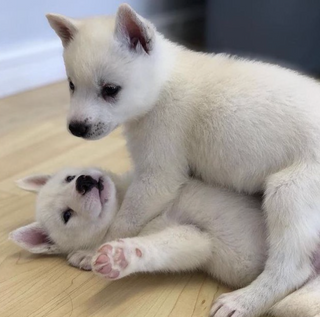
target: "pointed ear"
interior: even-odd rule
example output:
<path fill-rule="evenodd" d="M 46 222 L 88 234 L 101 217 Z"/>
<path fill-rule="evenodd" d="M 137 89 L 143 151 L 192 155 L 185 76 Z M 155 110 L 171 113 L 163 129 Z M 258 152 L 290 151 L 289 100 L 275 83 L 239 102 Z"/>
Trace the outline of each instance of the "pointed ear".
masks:
<path fill-rule="evenodd" d="M 56 244 L 50 241 L 50 239 L 45 229 L 41 227 L 41 226 L 37 221 L 26 226 L 17 229 L 13 231 L 9 234 L 9 238 L 22 248 L 32 253 L 41 254 L 56 254 L 60 253 L 59 249 Z"/>
<path fill-rule="evenodd" d="M 126 4 L 121 4 L 117 12 L 115 26 L 115 36 L 118 40 L 123 42 L 127 45 L 132 49 L 136 50 L 142 48 L 148 55 L 152 49 L 154 44 L 155 32 L 155 27 L 149 22 L 137 14 L 130 6 Z"/>
<path fill-rule="evenodd" d="M 66 47 L 69 43 L 74 37 L 74 36 L 77 32 L 77 21 L 73 19 L 61 15 L 55 14 L 47 14 L 46 16 L 50 25 L 56 33 L 60 38 L 64 47 Z"/>
<path fill-rule="evenodd" d="M 39 191 L 47 182 L 50 178 L 52 176 L 48 175 L 32 175 L 16 181 L 17 186 L 25 190 L 35 192 L 39 192 Z"/>

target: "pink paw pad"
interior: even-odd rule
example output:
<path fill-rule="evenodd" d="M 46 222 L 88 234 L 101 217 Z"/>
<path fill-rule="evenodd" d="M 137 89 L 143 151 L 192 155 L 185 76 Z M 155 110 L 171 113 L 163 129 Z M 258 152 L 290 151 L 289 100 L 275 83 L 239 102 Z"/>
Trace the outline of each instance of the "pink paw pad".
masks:
<path fill-rule="evenodd" d="M 104 253 L 108 253 L 108 251 L 111 252 L 113 248 L 111 245 L 107 244 L 105 245 L 104 245 L 98 249 L 98 252 Z"/>
<path fill-rule="evenodd" d="M 112 270 L 112 265 L 110 264 L 106 264 L 105 266 L 101 267 L 98 271 L 99 273 L 104 274 L 109 274 Z"/>
<path fill-rule="evenodd" d="M 109 261 L 109 257 L 107 255 L 103 254 L 101 255 L 96 259 L 95 264 L 103 264 L 108 262 Z"/>
<path fill-rule="evenodd" d="M 135 252 L 138 257 L 142 257 L 142 252 L 138 247 L 137 249 L 136 247 Z"/>
<path fill-rule="evenodd" d="M 101 247 L 98 251 L 98 255 L 95 260 L 93 266 L 94 264 L 94 270 L 99 273 L 110 279 L 115 279 L 119 277 L 122 270 L 128 266 L 128 262 L 125 255 L 123 248 L 119 246 L 114 246 L 111 244 L 106 244 Z"/>

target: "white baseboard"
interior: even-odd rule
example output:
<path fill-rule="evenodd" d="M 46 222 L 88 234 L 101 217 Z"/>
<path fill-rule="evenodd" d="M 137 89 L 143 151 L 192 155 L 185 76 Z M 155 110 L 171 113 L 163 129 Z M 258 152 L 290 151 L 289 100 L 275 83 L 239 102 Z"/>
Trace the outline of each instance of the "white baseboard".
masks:
<path fill-rule="evenodd" d="M 45 42 L 40 44 L 36 43 L 32 45 L 29 44 L 24 47 L 0 53 L 0 98 L 48 84 L 59 81 L 66 78 L 64 65 L 63 64 L 61 41 L 58 39 L 50 42 Z"/>

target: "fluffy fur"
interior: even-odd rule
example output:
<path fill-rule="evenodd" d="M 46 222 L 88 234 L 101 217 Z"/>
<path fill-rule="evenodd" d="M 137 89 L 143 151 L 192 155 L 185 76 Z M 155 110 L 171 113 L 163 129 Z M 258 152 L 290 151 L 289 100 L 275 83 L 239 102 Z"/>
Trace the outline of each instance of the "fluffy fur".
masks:
<path fill-rule="evenodd" d="M 130 175 L 119 176 L 93 168 L 89 169 L 65 169 L 50 177 L 43 175 L 32 176 L 19 181 L 18 185 L 27 190 L 38 191 L 36 206 L 36 222 L 13 231 L 10 236 L 13 241 L 30 252 L 47 254 L 58 253 L 66 254 L 71 265 L 88 270 L 92 267 L 95 272 L 110 279 L 118 279 L 133 273 L 162 271 L 173 272 L 200 269 L 233 288 L 245 286 L 255 279 L 263 269 L 266 258 L 266 230 L 260 198 L 248 196 L 209 186 L 195 180 L 188 181 L 181 189 L 177 197 L 170 206 L 154 219 L 148 222 L 136 237 L 119 240 L 100 245 L 106 241 L 108 229 L 116 219 L 116 215 L 131 181 Z M 276 305 L 271 311 L 276 317 L 313 316 L 320 311 L 317 301 L 319 294 L 319 277 L 315 277 L 305 286 Z M 89 175 L 94 178 L 103 180 L 106 202 L 101 203 L 97 190 L 93 189 L 84 194 L 77 190 L 77 180 L 80 175 Z M 63 220 L 63 211 L 73 209 L 73 215 L 66 224 Z M 69 184 L 66 180 L 67 176 L 76 176 Z M 306 305 L 301 304 L 302 298 Z"/>
<path fill-rule="evenodd" d="M 135 167 L 134 178 L 115 221 L 109 231 L 109 239 L 135 235 L 174 200 L 179 190 L 188 180 L 189 172 L 208 183 L 247 193 L 264 192 L 263 209 L 266 215 L 269 253 L 265 268 L 261 275 L 244 289 L 225 295 L 218 299 L 212 309 L 212 317 L 250 317 L 259 315 L 279 300 L 306 282 L 313 273 L 312 257 L 319 243 L 320 223 L 320 107 L 320 89 L 317 82 L 307 77 L 274 65 L 230 57 L 222 54 L 214 55 L 197 53 L 174 44 L 162 37 L 149 22 L 138 15 L 127 5 L 121 5 L 115 18 L 100 17 L 84 20 L 74 20 L 56 15 L 48 15 L 49 22 L 61 38 L 64 46 L 64 59 L 68 76 L 74 85 L 68 117 L 69 124 L 76 123 L 82 127 L 81 136 L 88 140 L 98 139 L 109 134 L 118 124 L 123 124 L 128 145 Z M 102 98 L 105 87 L 111 84 L 121 88 L 117 94 Z"/>

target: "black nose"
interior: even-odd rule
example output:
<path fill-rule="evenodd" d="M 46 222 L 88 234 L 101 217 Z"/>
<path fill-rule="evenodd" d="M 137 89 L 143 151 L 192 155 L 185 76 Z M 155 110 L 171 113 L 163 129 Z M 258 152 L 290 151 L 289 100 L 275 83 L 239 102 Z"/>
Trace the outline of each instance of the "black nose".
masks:
<path fill-rule="evenodd" d="M 83 195 L 91 191 L 92 188 L 97 187 L 98 187 L 98 182 L 90 176 L 86 175 L 82 175 L 78 177 L 76 181 L 76 189 L 79 193 Z"/>
<path fill-rule="evenodd" d="M 78 137 L 85 137 L 89 130 L 89 126 L 81 122 L 75 121 L 74 122 L 70 122 L 69 127 L 70 132 L 74 135 Z"/>

